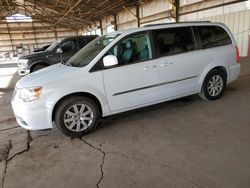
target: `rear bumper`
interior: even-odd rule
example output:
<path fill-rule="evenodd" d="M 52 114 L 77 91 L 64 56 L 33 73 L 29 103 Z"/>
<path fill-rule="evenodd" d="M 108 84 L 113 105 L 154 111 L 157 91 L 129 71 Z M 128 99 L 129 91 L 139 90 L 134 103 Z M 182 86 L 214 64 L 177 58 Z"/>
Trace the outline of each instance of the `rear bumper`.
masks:
<path fill-rule="evenodd" d="M 240 73 L 241 65 L 239 64 L 234 65 L 229 67 L 229 72 L 228 83 L 230 83 L 237 79 L 239 77 Z"/>

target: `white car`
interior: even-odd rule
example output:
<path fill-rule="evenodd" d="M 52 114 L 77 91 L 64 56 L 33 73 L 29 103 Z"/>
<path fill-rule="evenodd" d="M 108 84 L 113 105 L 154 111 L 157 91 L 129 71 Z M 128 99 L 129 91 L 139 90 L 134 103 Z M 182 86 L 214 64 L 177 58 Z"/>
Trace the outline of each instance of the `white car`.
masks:
<path fill-rule="evenodd" d="M 65 135 L 71 137 L 80 137 L 88 133 L 95 128 L 100 118 L 114 114 L 174 99 L 198 93 L 204 100 L 216 100 L 222 96 L 227 84 L 237 79 L 240 72 L 239 55 L 237 46 L 232 34 L 224 24 L 205 22 L 182 23 L 147 26 L 140 28 L 114 32 L 97 38 L 79 51 L 65 64 L 57 64 L 26 76 L 17 82 L 12 101 L 12 107 L 18 123 L 25 129 L 34 130 L 49 129 L 55 125 Z"/>

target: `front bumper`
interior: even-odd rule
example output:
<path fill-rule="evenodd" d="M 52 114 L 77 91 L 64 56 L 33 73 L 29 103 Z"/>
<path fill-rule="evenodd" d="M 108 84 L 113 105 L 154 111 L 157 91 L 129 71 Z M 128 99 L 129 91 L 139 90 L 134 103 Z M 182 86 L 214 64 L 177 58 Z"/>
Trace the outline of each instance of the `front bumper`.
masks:
<path fill-rule="evenodd" d="M 39 99 L 35 101 L 28 102 L 24 102 L 20 99 L 18 97 L 18 91 L 16 92 L 15 90 L 11 104 L 15 116 L 18 124 L 22 127 L 29 130 L 38 130 L 51 129 L 52 127 L 52 120 L 50 111 L 48 107 L 46 107 L 45 102 Z"/>

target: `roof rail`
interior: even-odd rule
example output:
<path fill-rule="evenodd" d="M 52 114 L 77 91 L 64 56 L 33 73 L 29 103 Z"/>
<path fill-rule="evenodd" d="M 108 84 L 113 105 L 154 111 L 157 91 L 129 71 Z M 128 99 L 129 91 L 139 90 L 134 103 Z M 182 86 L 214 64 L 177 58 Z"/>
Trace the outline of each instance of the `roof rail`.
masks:
<path fill-rule="evenodd" d="M 190 21 L 188 22 L 175 22 L 169 23 L 155 24 L 151 24 L 143 26 L 143 27 L 158 26 L 169 25 L 176 24 L 191 23 L 191 24 L 194 23 L 209 23 L 212 21 Z"/>

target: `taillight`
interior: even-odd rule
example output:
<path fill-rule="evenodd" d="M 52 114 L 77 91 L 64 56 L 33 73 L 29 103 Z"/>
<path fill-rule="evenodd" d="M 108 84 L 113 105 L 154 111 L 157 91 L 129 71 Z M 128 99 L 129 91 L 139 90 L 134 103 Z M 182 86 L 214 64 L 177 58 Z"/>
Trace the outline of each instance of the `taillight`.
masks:
<path fill-rule="evenodd" d="M 240 59 L 238 47 L 236 47 L 236 63 L 239 63 L 239 59 Z"/>

